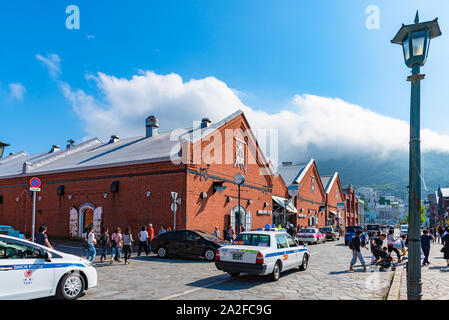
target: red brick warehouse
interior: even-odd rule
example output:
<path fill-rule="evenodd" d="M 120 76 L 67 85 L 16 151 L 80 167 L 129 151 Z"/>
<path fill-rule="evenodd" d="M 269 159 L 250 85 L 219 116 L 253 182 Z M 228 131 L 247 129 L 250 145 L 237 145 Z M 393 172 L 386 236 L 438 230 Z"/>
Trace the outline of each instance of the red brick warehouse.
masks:
<path fill-rule="evenodd" d="M 170 208 L 172 203 L 171 192 L 177 192 L 181 201 L 176 217 L 176 228 L 199 229 L 212 232 L 217 225 L 220 230 L 231 223 L 236 230 L 240 224 L 247 229 L 259 228 L 271 222 L 273 176 L 243 113 L 239 111 L 216 123 L 203 119 L 201 126 L 186 131 L 181 134 L 171 131 L 159 133 L 159 123 L 155 117 L 149 117 L 146 121 L 146 136 L 124 139 L 113 136 L 105 143 L 96 138 L 76 145 L 70 142 L 65 150 L 55 146 L 48 152 L 32 155 L 22 152 L 10 155 L 0 160 L 0 223 L 11 225 L 29 235 L 31 231 L 32 199 L 29 194 L 28 187 L 30 178 L 36 176 L 42 180 L 42 190 L 38 195 L 36 225 L 47 224 L 51 236 L 82 238 L 85 227 L 92 225 L 97 234 L 102 226 L 110 228 L 130 226 L 135 233 L 144 225 L 151 223 L 157 228 L 162 224 L 173 227 L 173 213 Z M 247 177 L 241 189 L 241 208 L 237 204 L 237 187 L 233 182 L 233 178 L 238 172 Z"/>

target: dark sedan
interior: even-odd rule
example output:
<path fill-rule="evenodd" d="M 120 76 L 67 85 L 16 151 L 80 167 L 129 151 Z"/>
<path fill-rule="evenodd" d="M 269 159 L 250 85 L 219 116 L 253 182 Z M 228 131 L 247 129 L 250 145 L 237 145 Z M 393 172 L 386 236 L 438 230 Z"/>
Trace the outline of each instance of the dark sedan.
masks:
<path fill-rule="evenodd" d="M 155 237 L 151 242 L 152 250 L 161 258 L 165 258 L 172 255 L 187 257 L 203 257 L 209 261 L 214 261 L 216 250 L 222 246 L 229 245 L 229 243 L 218 238 L 214 235 L 207 232 L 195 230 L 179 230 L 175 231 L 166 232 Z"/>

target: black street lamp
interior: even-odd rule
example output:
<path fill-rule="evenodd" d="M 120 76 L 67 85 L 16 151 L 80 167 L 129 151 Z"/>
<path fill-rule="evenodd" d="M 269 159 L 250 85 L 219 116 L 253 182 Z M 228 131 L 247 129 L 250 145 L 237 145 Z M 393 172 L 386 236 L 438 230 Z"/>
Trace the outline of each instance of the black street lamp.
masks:
<path fill-rule="evenodd" d="M 234 183 L 238 185 L 238 213 L 236 221 L 237 226 L 235 231 L 237 231 L 237 227 L 239 231 L 240 229 L 240 223 L 241 225 L 240 216 L 241 207 L 240 204 L 241 200 L 240 191 L 241 185 L 243 185 L 245 181 L 245 176 L 239 173 L 234 178 Z"/>
<path fill-rule="evenodd" d="M 9 146 L 10 145 L 2 142 L 0 142 L 0 158 L 2 158 L 4 152 L 4 148 Z"/>
<path fill-rule="evenodd" d="M 412 75 L 406 79 L 411 82 L 410 136 L 409 173 L 409 256 L 407 264 L 407 292 L 409 300 L 420 300 L 422 296 L 421 263 L 421 243 L 420 241 L 421 231 L 420 227 L 421 223 L 420 211 L 421 205 L 421 186 L 420 173 L 421 169 L 420 152 L 420 82 L 426 76 L 420 73 L 420 67 L 425 65 L 430 45 L 430 40 L 441 35 L 441 31 L 438 23 L 438 19 L 431 21 L 420 23 L 418 12 L 417 12 L 414 23 L 410 25 L 403 25 L 397 34 L 391 42 L 402 46 L 406 66 L 412 69 Z"/>

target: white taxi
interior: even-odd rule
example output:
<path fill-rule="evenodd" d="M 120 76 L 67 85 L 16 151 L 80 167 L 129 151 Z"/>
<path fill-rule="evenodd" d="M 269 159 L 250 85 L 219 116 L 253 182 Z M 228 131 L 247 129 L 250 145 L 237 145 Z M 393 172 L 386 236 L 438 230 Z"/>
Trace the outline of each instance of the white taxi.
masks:
<path fill-rule="evenodd" d="M 91 262 L 79 257 L 54 250 L 29 241 L 0 234 L 0 299 L 32 299 L 46 297 L 56 295 L 59 299 L 72 300 L 78 298 L 84 291 L 97 285 L 97 273 Z"/>
<path fill-rule="evenodd" d="M 242 273 L 262 275 L 270 275 L 274 281 L 279 280 L 281 272 L 296 268 L 306 271 L 310 254 L 308 249 L 304 246 L 300 245 L 283 229 L 279 230 L 266 228 L 253 231 L 242 232 L 237 236 L 232 245 L 221 247 L 216 252 L 216 259 L 215 264 L 218 269 L 228 273 L 233 277 L 237 277 Z"/>

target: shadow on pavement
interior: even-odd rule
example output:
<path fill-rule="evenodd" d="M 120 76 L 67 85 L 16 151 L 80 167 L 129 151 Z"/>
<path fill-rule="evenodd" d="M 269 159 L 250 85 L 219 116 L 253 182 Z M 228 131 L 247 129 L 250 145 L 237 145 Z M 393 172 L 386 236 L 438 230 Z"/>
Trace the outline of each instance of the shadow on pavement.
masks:
<path fill-rule="evenodd" d="M 160 258 L 156 256 L 135 256 L 130 258 L 132 260 L 149 261 L 153 262 L 164 263 L 172 263 L 176 264 L 183 263 L 204 263 L 206 264 L 213 263 L 213 261 L 211 262 L 204 260 L 206 259 L 200 258 L 188 258 L 174 257 L 176 256 L 169 258 Z"/>
<path fill-rule="evenodd" d="M 449 272 L 449 266 L 432 266 L 427 268 L 430 270 L 440 270 L 442 272 Z"/>

